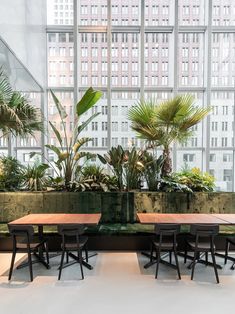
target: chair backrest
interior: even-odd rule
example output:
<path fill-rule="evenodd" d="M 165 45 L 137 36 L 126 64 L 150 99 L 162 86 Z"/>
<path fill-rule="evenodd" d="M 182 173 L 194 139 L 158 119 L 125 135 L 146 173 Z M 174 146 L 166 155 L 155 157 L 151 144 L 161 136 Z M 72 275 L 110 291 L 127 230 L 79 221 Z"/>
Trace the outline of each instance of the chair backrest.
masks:
<path fill-rule="evenodd" d="M 208 237 L 212 236 L 212 237 L 216 236 L 219 232 L 219 226 L 217 225 L 204 225 L 192 224 L 190 227 L 190 232 L 192 235 L 196 235 L 204 237 Z"/>
<path fill-rule="evenodd" d="M 26 236 L 30 237 L 33 236 L 34 232 L 34 230 L 33 226 L 29 225 L 16 225 L 8 224 L 8 228 L 11 235 L 16 236 Z"/>
<path fill-rule="evenodd" d="M 170 236 L 174 234 L 178 234 L 180 231 L 180 224 L 172 224 L 168 223 L 170 224 L 157 224 L 156 223 L 155 228 L 154 230 L 156 235 L 161 235 L 159 234 L 166 235 Z"/>
<path fill-rule="evenodd" d="M 58 225 L 58 233 L 63 236 L 74 236 L 78 235 L 78 236 L 83 234 L 85 229 L 85 226 L 80 224 L 61 224 L 63 225 Z"/>

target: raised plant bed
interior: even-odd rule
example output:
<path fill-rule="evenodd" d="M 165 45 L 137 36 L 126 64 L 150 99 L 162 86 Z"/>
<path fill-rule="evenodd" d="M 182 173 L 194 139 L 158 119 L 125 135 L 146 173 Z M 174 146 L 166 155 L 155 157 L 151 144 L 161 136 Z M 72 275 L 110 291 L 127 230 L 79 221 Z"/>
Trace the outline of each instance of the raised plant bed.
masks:
<path fill-rule="evenodd" d="M 6 223 L 30 213 L 58 213 L 62 212 L 77 213 L 91 213 L 102 212 L 102 218 L 99 226 L 90 228 L 87 231 L 91 238 L 91 248 L 98 249 L 143 249 L 149 242 L 149 238 L 153 230 L 153 226 L 145 226 L 137 223 L 136 212 L 151 212 L 208 213 L 235 213 L 235 193 L 202 193 L 200 192 L 192 194 L 183 193 L 135 192 L 78 192 L 74 193 L 70 192 L 3 192 L 0 195 L 0 228 L 1 240 L 0 249 L 8 249 L 11 242 L 9 238 Z M 51 238 L 51 243 L 56 243 L 51 247 L 57 248 L 56 228 L 44 228 Z M 221 227 L 221 233 L 235 233 L 235 227 Z M 183 231 L 187 233 L 187 228 L 184 227 Z"/>

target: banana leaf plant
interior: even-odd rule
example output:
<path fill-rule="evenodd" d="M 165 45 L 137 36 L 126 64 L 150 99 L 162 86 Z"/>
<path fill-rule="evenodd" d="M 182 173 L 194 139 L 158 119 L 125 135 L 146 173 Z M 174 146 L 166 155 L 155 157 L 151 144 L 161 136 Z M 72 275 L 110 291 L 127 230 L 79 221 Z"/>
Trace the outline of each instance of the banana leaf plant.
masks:
<path fill-rule="evenodd" d="M 46 144 L 45 146 L 56 154 L 57 159 L 54 163 L 54 168 L 58 176 L 64 178 L 64 184 L 66 189 L 69 190 L 70 189 L 70 185 L 75 176 L 76 171 L 81 167 L 81 162 L 85 163 L 85 162 L 90 159 L 95 155 L 88 152 L 82 151 L 81 150 L 85 144 L 92 140 L 88 137 L 80 137 L 81 133 L 91 121 L 97 117 L 100 113 L 96 113 L 92 115 L 84 122 L 80 124 L 80 117 L 87 111 L 95 105 L 102 95 L 101 91 L 97 91 L 90 87 L 85 93 L 79 102 L 77 103 L 76 108 L 77 121 L 72 135 L 70 139 L 69 138 L 66 129 L 66 122 L 67 114 L 64 108 L 52 90 L 50 91 L 56 107 L 58 111 L 63 131 L 62 136 L 58 129 L 49 120 L 49 123 L 57 139 L 59 144 L 58 146 Z"/>
<path fill-rule="evenodd" d="M 157 158 L 151 153 L 147 151 L 145 151 L 143 155 L 144 168 L 143 175 L 147 183 L 150 192 L 151 191 L 157 191 L 159 188 L 160 183 L 161 179 L 161 175 L 162 167 L 164 163 L 164 159 L 163 155 L 161 155 Z"/>
<path fill-rule="evenodd" d="M 110 151 L 106 155 L 102 156 L 98 154 L 98 157 L 103 164 L 108 164 L 114 174 L 117 178 L 118 186 L 119 190 L 127 190 L 136 189 L 140 188 L 140 182 L 142 174 L 144 169 L 143 160 L 143 151 L 137 151 L 135 147 L 130 150 L 124 150 L 122 146 L 118 145 L 117 147 L 112 147 Z"/>

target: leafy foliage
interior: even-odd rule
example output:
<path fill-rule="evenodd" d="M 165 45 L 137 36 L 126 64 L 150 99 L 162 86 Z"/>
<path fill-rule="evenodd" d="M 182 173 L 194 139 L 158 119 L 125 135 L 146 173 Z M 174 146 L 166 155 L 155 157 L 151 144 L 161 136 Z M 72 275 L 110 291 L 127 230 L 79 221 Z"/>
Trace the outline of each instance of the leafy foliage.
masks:
<path fill-rule="evenodd" d="M 174 175 L 174 179 L 181 184 L 183 184 L 187 186 L 193 191 L 205 191 L 203 192 L 213 191 L 215 187 L 215 178 L 208 173 L 207 172 L 203 173 L 201 172 L 199 168 L 194 168 L 190 170 L 188 169 L 181 170 L 183 171 Z"/>
<path fill-rule="evenodd" d="M 104 164 L 108 164 L 116 177 L 117 177 L 119 190 L 127 189 L 127 190 L 140 188 L 140 182 L 142 174 L 144 169 L 143 160 L 143 151 L 137 151 L 135 147 L 130 150 L 125 150 L 119 145 L 116 147 L 112 147 L 110 151 L 106 154 L 104 156 L 98 155 L 100 161 Z"/>
<path fill-rule="evenodd" d="M 169 100 L 163 102 L 158 105 L 151 101 L 140 101 L 137 105 L 132 107 L 129 111 L 128 116 L 131 122 L 131 128 L 136 132 L 138 137 L 147 141 L 156 146 L 162 146 L 163 150 L 164 162 L 162 170 L 162 175 L 165 176 L 170 174 L 172 170 L 170 155 L 170 145 L 175 142 L 184 143 L 193 133 L 191 128 L 202 120 L 208 113 L 211 110 L 207 108 L 200 108 L 194 105 L 194 98 L 190 95 L 184 95 L 182 96 L 177 96 Z"/>
<path fill-rule="evenodd" d="M 31 191 L 41 191 L 46 190 L 47 183 L 46 170 L 50 167 L 46 164 L 37 164 L 35 163 L 34 165 L 25 167 L 22 169 L 23 185 L 24 188 Z"/>
<path fill-rule="evenodd" d="M 80 175 L 77 179 L 75 184 L 76 184 L 75 190 L 78 191 L 87 191 L 85 190 L 94 191 L 104 191 L 104 192 L 112 190 L 117 190 L 117 181 L 116 177 L 112 177 L 107 174 L 104 173 L 104 169 L 102 167 L 94 165 L 88 165 L 81 170 L 81 174 Z"/>
<path fill-rule="evenodd" d="M 177 180 L 172 177 L 166 177 L 161 179 L 160 178 L 159 190 L 165 192 L 186 192 L 191 193 L 193 192 L 187 185 L 179 183 Z"/>
<path fill-rule="evenodd" d="M 7 78 L 4 74 L 0 68 L 0 129 L 4 135 L 11 133 L 15 135 L 25 136 L 25 135 L 29 134 L 33 135 L 34 131 L 42 131 L 42 127 L 41 116 L 40 110 L 31 105 L 28 100 L 24 95 L 17 91 L 13 91 Z"/>
<path fill-rule="evenodd" d="M 84 122 L 80 124 L 78 119 L 77 120 L 72 137 L 69 139 L 66 129 L 66 121 L 67 115 L 65 110 L 59 100 L 56 96 L 52 90 L 51 94 L 58 112 L 63 130 L 62 133 L 50 122 L 49 122 L 52 129 L 58 141 L 59 146 L 51 145 L 45 145 L 47 148 L 55 153 L 57 157 L 56 161 L 52 163 L 48 160 L 48 163 L 52 166 L 56 173 L 59 181 L 59 189 L 61 189 L 64 185 L 67 190 L 71 190 L 72 186 L 72 182 L 75 178 L 75 174 L 81 169 L 81 162 L 84 164 L 95 155 L 81 150 L 85 144 L 92 140 L 86 137 L 80 138 L 79 137 L 81 133 L 84 129 L 99 113 L 94 114 Z M 81 99 L 76 106 L 78 118 L 88 110 L 99 100 L 102 94 L 98 91 L 96 91 L 91 88 L 89 88 Z M 56 181 L 50 178 L 50 185 L 55 187 Z"/>
<path fill-rule="evenodd" d="M 159 189 L 159 185 L 161 177 L 161 170 L 164 162 L 164 158 L 161 154 L 161 156 L 157 158 L 154 155 L 147 151 L 144 151 L 143 156 L 143 160 L 144 166 L 143 175 L 147 183 L 148 187 L 150 191 L 156 191 Z"/>
<path fill-rule="evenodd" d="M 23 179 L 21 171 L 22 167 L 18 160 L 12 157 L 8 157 L 4 156 L 0 158 L 0 190 L 7 191 L 14 191 L 20 189 L 21 184 Z"/>

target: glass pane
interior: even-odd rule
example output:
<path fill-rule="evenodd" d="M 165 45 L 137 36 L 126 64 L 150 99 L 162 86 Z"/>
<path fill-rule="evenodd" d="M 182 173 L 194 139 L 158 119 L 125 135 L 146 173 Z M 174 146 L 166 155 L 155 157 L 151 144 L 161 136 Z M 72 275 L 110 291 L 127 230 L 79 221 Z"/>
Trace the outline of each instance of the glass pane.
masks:
<path fill-rule="evenodd" d="M 231 190 L 232 186 L 232 176 L 230 172 L 232 172 L 232 164 L 233 158 L 232 151 L 228 150 L 228 149 L 233 147 L 234 143 L 233 133 L 234 127 L 234 93 L 230 92 L 213 92 L 211 106 L 212 104 L 212 110 L 210 122 L 210 145 L 211 149 L 210 154 L 210 167 L 211 173 L 214 173 L 217 181 L 217 185 L 219 189 L 224 190 Z"/>
<path fill-rule="evenodd" d="M 164 86 L 168 86 L 173 84 L 173 62 L 174 58 L 173 53 L 173 47 L 172 34 L 164 33 L 147 33 L 145 36 L 145 59 L 144 57 L 145 65 L 145 87 Z"/>
<path fill-rule="evenodd" d="M 132 146 L 141 147 L 141 141 L 136 137 L 135 133 L 131 130 L 130 126 L 130 122 L 127 118 L 128 111 L 131 107 L 135 105 L 139 99 L 139 93 L 125 92 L 112 92 L 112 98 L 111 102 L 112 106 L 111 111 L 111 142 L 112 146 L 122 145 L 125 148 L 131 148 Z"/>
<path fill-rule="evenodd" d="M 52 25 L 72 25 L 73 23 L 73 0 L 65 0 L 67 1 L 61 0 L 63 1 L 55 0 L 47 0 L 47 24 Z"/>
<path fill-rule="evenodd" d="M 160 25 L 163 26 L 168 25 L 172 25 L 174 22 L 174 0 L 145 0 L 145 25 L 148 26 L 156 26 Z"/>
<path fill-rule="evenodd" d="M 216 189 L 219 190 L 224 191 L 228 191 L 226 192 L 232 191 L 233 171 L 233 152 L 232 150 L 228 150 L 224 151 L 222 149 L 218 151 L 216 150 L 211 149 L 210 152 L 210 174 L 212 174 L 216 179 Z"/>
<path fill-rule="evenodd" d="M 197 86 L 203 87 L 203 79 L 204 71 L 203 67 L 204 59 L 204 34 L 200 33 L 180 33 L 179 36 L 179 57 L 178 55 L 179 61 L 179 86 L 192 86 L 199 87 Z"/>
<path fill-rule="evenodd" d="M 74 56 L 73 58 L 74 53 L 73 34 L 71 33 L 48 33 L 48 82 L 49 87 L 58 87 L 73 86 L 74 76 Z"/>
<path fill-rule="evenodd" d="M 107 120 L 108 109 L 107 104 L 107 96 L 105 92 L 103 92 L 103 95 L 101 99 L 89 110 L 83 115 L 81 116 L 80 121 L 81 123 L 85 121 L 92 115 L 96 113 L 100 113 L 99 114 L 84 130 L 81 134 L 81 137 L 88 137 L 92 139 L 91 141 L 87 143 L 83 146 L 84 150 L 92 150 L 92 151 L 101 153 L 101 151 L 106 152 L 107 150 L 108 143 L 107 134 L 107 127 L 108 129 Z M 80 97 L 81 99 L 83 93 L 84 92 L 80 93 Z"/>
<path fill-rule="evenodd" d="M 235 24 L 235 4 L 234 0 L 225 0 L 227 1 L 221 0 L 213 0 L 212 17 L 212 25 L 215 26 L 234 26 Z"/>
<path fill-rule="evenodd" d="M 205 141 L 205 137 L 204 126 L 205 120 L 201 122 L 192 127 L 193 135 L 189 138 L 187 142 L 178 145 L 179 148 L 177 152 L 177 169 L 178 171 L 182 169 L 183 167 L 187 166 L 190 168 L 197 167 L 201 169 L 203 169 L 203 154 L 202 154 Z M 189 93 L 192 94 L 195 98 L 195 106 L 202 107 L 203 107 L 203 93 Z"/>
<path fill-rule="evenodd" d="M 139 86 L 140 82 L 139 77 L 140 77 L 139 73 L 140 69 L 139 56 L 139 34 L 135 33 L 112 33 L 111 61 L 112 59 L 111 70 L 112 75 L 111 78 L 111 85 L 114 87 L 134 87 Z"/>
<path fill-rule="evenodd" d="M 139 25 L 140 23 L 140 6 L 139 8 L 140 1 L 138 0 L 112 0 L 111 12 L 112 20 L 112 25 Z"/>
<path fill-rule="evenodd" d="M 212 86 L 230 86 L 234 87 L 235 83 L 235 34 L 231 33 L 213 33 L 212 36 Z"/>
<path fill-rule="evenodd" d="M 79 40 L 81 47 L 79 57 L 79 73 L 81 73 L 78 78 L 79 82 L 79 86 L 85 87 L 92 86 L 107 86 L 107 73 L 108 69 L 107 58 L 107 33 L 79 33 Z"/>
<path fill-rule="evenodd" d="M 204 25 L 205 23 L 205 3 L 206 5 L 208 0 L 193 0 L 195 1 L 187 0 L 179 0 L 179 24 L 182 25 Z"/>
<path fill-rule="evenodd" d="M 80 0 L 79 3 L 79 9 L 78 7 L 79 15 L 78 13 L 79 19 L 78 24 L 81 25 L 107 25 L 107 0 L 98 0 L 100 1 L 92 0 L 88 1 L 84 0 Z"/>
<path fill-rule="evenodd" d="M 71 138 L 74 126 L 74 106 L 73 93 L 71 92 L 62 91 L 58 92 L 55 92 L 56 97 L 57 97 L 64 108 L 65 109 L 68 116 L 66 120 L 66 128 L 67 138 L 69 139 Z M 58 130 L 61 134 L 63 141 L 64 145 L 65 143 L 65 139 L 63 127 L 56 107 L 52 98 L 51 94 L 49 92 L 48 97 L 48 121 L 50 121 Z M 59 145 L 59 144 L 53 131 L 51 127 L 49 125 L 48 127 L 48 144 L 55 145 Z"/>

